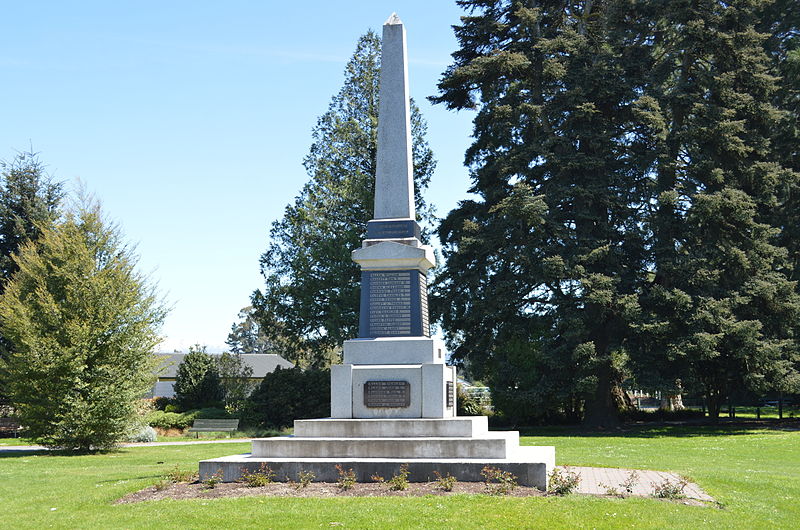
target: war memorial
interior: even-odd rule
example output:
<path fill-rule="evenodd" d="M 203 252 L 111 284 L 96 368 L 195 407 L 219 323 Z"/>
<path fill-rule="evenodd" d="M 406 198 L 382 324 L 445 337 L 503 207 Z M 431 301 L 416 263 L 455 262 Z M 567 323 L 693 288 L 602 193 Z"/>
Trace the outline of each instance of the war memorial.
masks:
<path fill-rule="evenodd" d="M 395 13 L 383 25 L 377 163 L 373 220 L 369 221 L 362 247 L 352 251 L 352 258 L 361 268 L 361 287 L 359 337 L 343 343 L 343 363 L 331 368 L 331 417 L 294 421 L 294 436 L 253 439 L 251 453 L 201 461 L 199 467 L 201 480 L 221 471 L 225 482 L 237 481 L 244 470 L 255 471 L 264 463 L 281 479 L 297 476 L 300 471 L 312 471 L 318 481 L 333 482 L 338 477 L 337 464 L 354 471 L 358 482 L 369 482 L 372 475 L 393 476 L 406 464 L 411 482 L 432 481 L 435 472 L 450 474 L 460 481 L 482 481 L 481 470 L 487 465 L 515 474 L 520 484 L 545 489 L 556 460 L 554 446 L 519 446 L 519 432 L 489 431 L 486 416 L 456 416 L 456 368 L 447 365 L 444 342 L 431 336 L 427 304 L 427 271 L 436 265 L 433 249 L 420 241 L 420 230 L 415 216 L 405 27 Z"/>

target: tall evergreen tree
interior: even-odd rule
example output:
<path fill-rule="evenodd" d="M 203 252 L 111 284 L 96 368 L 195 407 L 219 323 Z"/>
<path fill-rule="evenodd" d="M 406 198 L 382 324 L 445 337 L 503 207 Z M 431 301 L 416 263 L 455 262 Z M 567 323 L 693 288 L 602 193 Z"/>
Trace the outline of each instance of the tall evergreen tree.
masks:
<path fill-rule="evenodd" d="M 46 446 L 85 450 L 110 447 L 122 438 L 136 420 L 137 403 L 154 382 L 152 349 L 160 342 L 158 329 L 165 315 L 165 309 L 147 279 L 135 271 L 136 258 L 116 227 L 104 221 L 98 206 L 94 205 L 67 216 L 65 220 L 51 227 L 44 227 L 38 240 L 25 242 L 14 257 L 17 269 L 0 298 L 0 330 L 13 346 L 7 358 L 0 362 L 0 367 L 12 404 L 30 436 Z"/>
<path fill-rule="evenodd" d="M 235 354 L 262 354 L 271 353 L 275 349 L 272 343 L 269 339 L 259 323 L 254 317 L 254 311 L 252 305 L 242 309 L 238 315 L 239 321 L 232 324 L 231 330 L 226 340 L 226 344 L 231 348 L 231 352 Z"/>
<path fill-rule="evenodd" d="M 371 31 L 359 39 L 355 53 L 346 66 L 344 85 L 331 101 L 328 111 L 320 117 L 312 133 L 313 143 L 304 165 L 311 178 L 291 205 L 286 207 L 283 218 L 272 224 L 269 247 L 261 258 L 261 271 L 266 281 L 265 287 L 252 294 L 253 313 L 279 353 L 292 361 L 318 366 L 328 365 L 343 341 L 356 336 L 358 325 L 359 269 L 350 259 L 350 252 L 359 246 L 365 235 L 366 222 L 372 217 L 376 155 L 380 57 L 380 39 Z M 429 221 L 433 215 L 419 193 L 426 188 L 435 165 L 433 155 L 425 140 L 426 124 L 413 101 L 411 118 L 417 214 L 421 221 Z"/>
<path fill-rule="evenodd" d="M 648 306 L 657 317 L 646 329 L 664 342 L 651 341 L 664 348 L 665 366 L 684 365 L 702 385 L 712 417 L 717 417 L 722 401 L 740 387 L 761 391 L 796 377 L 791 360 L 797 355 L 793 329 L 799 309 L 795 286 L 787 277 L 787 252 L 778 236 L 787 219 L 775 214 L 786 204 L 781 191 L 795 182 L 796 175 L 782 165 L 781 155 L 772 139 L 774 127 L 784 121 L 784 115 L 774 106 L 777 79 L 765 51 L 765 36 L 755 30 L 764 1 L 744 0 L 726 3 L 714 1 L 670 2 L 659 15 L 661 31 L 656 36 L 655 59 L 647 91 L 655 98 L 664 122 L 663 141 L 657 144 L 658 157 L 654 166 L 656 208 L 652 218 L 655 277 L 648 294 Z"/>
<path fill-rule="evenodd" d="M 18 267 L 13 256 L 25 242 L 35 240 L 41 235 L 42 229 L 51 225 L 60 216 L 59 207 L 63 196 L 61 183 L 52 182 L 35 152 L 20 152 L 11 162 L 0 162 L 1 171 L 0 176 L 0 294 L 5 290 L 6 284 Z M 12 347 L 11 343 L 4 337 L 0 335 L 0 358 L 6 357 Z M 0 379 L 0 395 L 7 394 Z"/>
<path fill-rule="evenodd" d="M 0 162 L 1 171 L 0 178 L 0 294 L 5 288 L 5 283 L 18 268 L 12 256 L 25 241 L 37 239 L 41 233 L 42 228 L 51 224 L 59 217 L 59 208 L 63 195 L 61 184 L 52 181 L 46 173 L 43 165 L 35 152 L 21 152 L 10 162 Z"/>
<path fill-rule="evenodd" d="M 457 3 L 471 12 L 455 30 L 460 47 L 439 85 L 440 95 L 432 99 L 453 109 L 478 109 L 473 125 L 475 141 L 465 156 L 473 178 L 472 190 L 481 200 L 464 202 L 443 221 L 439 233 L 445 248 L 446 268 L 435 284 L 434 310 L 442 322 L 455 355 L 475 376 L 488 380 L 493 389 L 493 402 L 511 417 L 523 406 L 529 414 L 566 413 L 582 417 L 591 425 L 615 425 L 618 410 L 628 404 L 620 385 L 626 368 L 628 327 L 638 311 L 637 295 L 645 256 L 642 213 L 646 198 L 645 149 L 638 125 L 652 103 L 640 97 L 640 85 L 648 62 L 641 24 L 623 1 L 556 1 L 464 0 Z"/>

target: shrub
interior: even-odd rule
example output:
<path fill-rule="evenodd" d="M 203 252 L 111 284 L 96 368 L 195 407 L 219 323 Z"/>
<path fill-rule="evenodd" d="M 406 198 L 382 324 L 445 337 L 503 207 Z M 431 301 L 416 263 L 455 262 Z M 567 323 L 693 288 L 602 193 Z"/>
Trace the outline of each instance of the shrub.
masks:
<path fill-rule="evenodd" d="M 127 438 L 128 442 L 144 443 L 155 442 L 157 437 L 154 429 L 150 425 L 145 425 L 129 435 Z"/>
<path fill-rule="evenodd" d="M 245 416 L 256 420 L 261 427 L 271 426 L 278 428 L 292 426 L 294 419 L 325 417 L 330 414 L 330 370 L 303 370 L 299 368 L 283 369 L 279 367 L 274 372 L 267 374 L 250 398 Z"/>
<path fill-rule="evenodd" d="M 352 469 L 346 470 L 339 464 L 336 464 L 335 468 L 336 468 L 338 475 L 337 481 L 337 485 L 341 491 L 345 491 L 351 489 L 356 483 L 356 477 L 354 472 Z"/>
<path fill-rule="evenodd" d="M 448 492 L 452 490 L 457 481 L 455 477 L 453 477 L 448 471 L 447 476 L 442 476 L 438 470 L 433 472 L 436 477 L 436 482 L 435 487 L 437 490 L 444 491 Z"/>
<path fill-rule="evenodd" d="M 633 490 L 640 478 L 638 472 L 635 470 L 631 470 L 628 475 L 626 479 L 620 485 L 623 489 L 625 493 L 629 495 L 633 493 Z"/>
<path fill-rule="evenodd" d="M 223 482 L 223 471 L 219 468 L 218 471 L 213 474 L 209 476 L 203 481 L 203 485 L 204 485 L 206 489 L 214 489 L 218 484 Z"/>
<path fill-rule="evenodd" d="M 175 402 L 174 398 L 162 397 L 156 397 L 152 399 L 152 401 L 154 410 L 166 411 L 171 412 L 176 412 L 176 410 L 169 410 L 169 408 L 176 409 Z"/>
<path fill-rule="evenodd" d="M 296 489 L 306 488 L 313 481 L 315 477 L 314 473 L 310 471 L 301 470 L 298 474 L 298 483 Z"/>
<path fill-rule="evenodd" d="M 178 367 L 174 386 L 176 402 L 186 409 L 198 408 L 212 406 L 221 402 L 223 396 L 221 383 L 216 362 L 212 356 L 206 353 L 206 346 L 195 345 L 190 347 L 188 353 Z"/>
<path fill-rule="evenodd" d="M 244 468 L 242 470 L 240 481 L 246 483 L 248 487 L 262 487 L 273 482 L 275 477 L 275 472 L 265 463 L 262 462 L 258 470 L 251 472 Z"/>
<path fill-rule="evenodd" d="M 466 390 L 462 384 L 457 384 L 457 397 L 456 401 L 457 415 L 460 416 L 492 416 L 492 411 L 481 403 L 480 399 L 474 394 L 466 391 Z"/>
<path fill-rule="evenodd" d="M 408 468 L 408 464 L 402 464 L 400 467 L 399 473 L 392 476 L 387 482 L 389 490 L 396 491 L 403 491 L 407 489 L 409 483 L 408 479 L 409 473 Z"/>
<path fill-rule="evenodd" d="M 197 476 L 197 473 L 193 471 L 187 471 L 181 470 L 177 464 L 176 464 L 174 468 L 169 471 L 165 474 L 164 478 L 174 483 L 182 483 L 191 482 L 195 480 Z"/>
<path fill-rule="evenodd" d="M 506 495 L 513 491 L 517 486 L 516 476 L 509 472 L 489 466 L 485 466 L 481 472 L 481 474 L 484 478 L 486 492 L 491 495 Z"/>
<path fill-rule="evenodd" d="M 566 495 L 571 493 L 576 490 L 580 482 L 580 476 L 576 473 L 571 471 L 566 466 L 562 469 L 558 468 L 553 469 L 549 477 L 549 481 L 548 492 L 558 495 Z"/>
<path fill-rule="evenodd" d="M 177 429 L 182 430 L 189 427 L 197 416 L 197 412 L 182 413 L 166 412 L 157 410 L 148 414 L 145 419 L 146 423 L 152 427 L 164 429 Z"/>
<path fill-rule="evenodd" d="M 681 479 L 677 482 L 673 482 L 667 478 L 662 483 L 654 485 L 653 496 L 659 498 L 676 499 L 685 498 L 684 490 L 688 483 L 685 479 Z"/>

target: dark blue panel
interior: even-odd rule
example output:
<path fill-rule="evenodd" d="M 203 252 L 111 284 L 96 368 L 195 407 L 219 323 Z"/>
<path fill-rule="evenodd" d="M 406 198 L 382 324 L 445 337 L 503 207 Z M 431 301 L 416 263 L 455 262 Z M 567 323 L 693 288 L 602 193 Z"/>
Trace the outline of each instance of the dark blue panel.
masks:
<path fill-rule="evenodd" d="M 378 271 L 362 271 L 361 300 L 360 307 L 359 338 L 419 336 L 430 336 L 427 309 L 426 277 L 419 270 Z"/>
<path fill-rule="evenodd" d="M 406 220 L 392 220 L 388 221 L 376 220 L 370 220 L 367 224 L 367 239 L 396 239 L 417 237 L 415 238 L 420 239 L 420 228 L 418 224 L 415 220 L 408 219 Z"/>

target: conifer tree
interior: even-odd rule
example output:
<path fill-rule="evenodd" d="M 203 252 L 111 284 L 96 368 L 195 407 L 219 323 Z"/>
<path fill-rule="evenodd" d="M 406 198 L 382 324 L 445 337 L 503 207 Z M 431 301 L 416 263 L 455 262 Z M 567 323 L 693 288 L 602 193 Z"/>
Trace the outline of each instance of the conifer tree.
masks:
<path fill-rule="evenodd" d="M 63 196 L 62 185 L 50 179 L 36 153 L 32 152 L 21 152 L 10 162 L 0 163 L 3 170 L 0 179 L 0 281 L 0 293 L 2 293 L 5 283 L 17 269 L 12 256 L 26 240 L 35 240 L 40 234 L 42 228 L 51 224 L 59 217 L 59 207 Z"/>
<path fill-rule="evenodd" d="M 359 39 L 355 53 L 346 66 L 344 85 L 331 101 L 328 111 L 320 117 L 312 133 L 313 142 L 304 164 L 310 178 L 294 202 L 286 207 L 283 217 L 272 225 L 269 245 L 260 262 L 266 285 L 251 296 L 255 317 L 278 353 L 303 365 L 324 366 L 329 364 L 343 341 L 357 336 L 360 271 L 350 258 L 350 253 L 359 246 L 365 235 L 367 221 L 372 218 L 375 174 L 380 62 L 380 39 L 370 31 Z M 435 165 L 432 153 L 425 140 L 426 124 L 413 101 L 411 118 L 417 214 L 421 221 L 429 222 L 433 213 L 419 194 L 427 185 Z"/>
<path fill-rule="evenodd" d="M 87 451 L 111 447 L 125 436 L 135 420 L 138 400 L 150 389 L 155 379 L 153 349 L 160 341 L 158 329 L 165 315 L 164 308 L 147 279 L 135 271 L 136 260 L 131 248 L 124 243 L 119 229 L 103 220 L 99 206 L 93 205 L 67 215 L 65 220 L 51 227 L 43 227 L 39 239 L 22 244 L 14 260 L 17 268 L 0 299 L 0 330 L 12 345 L 11 353 L 0 364 L 9 397 L 29 436 L 46 446 Z"/>
<path fill-rule="evenodd" d="M 434 306 L 457 357 L 473 375 L 486 380 L 493 389 L 493 401 L 508 417 L 520 416 L 519 408 L 545 415 L 564 411 L 576 418 L 584 415 L 591 425 L 614 425 L 618 420 L 617 411 L 629 405 L 621 386 L 627 355 L 625 340 L 631 320 L 638 311 L 637 294 L 645 257 L 642 210 L 646 194 L 638 114 L 648 110 L 650 102 L 640 98 L 640 85 L 647 64 L 640 36 L 641 24 L 617 2 L 535 2 L 465 0 L 458 3 L 471 12 L 455 30 L 460 47 L 439 85 L 440 94 L 433 100 L 454 109 L 477 109 L 473 135 L 476 139 L 465 155 L 479 200 L 464 202 L 443 221 L 439 234 L 445 246 L 446 268 L 435 284 Z"/>
<path fill-rule="evenodd" d="M 189 351 L 177 368 L 174 388 L 176 401 L 185 409 L 209 407 L 217 406 L 224 399 L 224 391 L 222 386 L 219 367 L 213 357 L 206 352 L 206 346 L 196 345 L 190 346 Z"/>
<path fill-rule="evenodd" d="M 796 174 L 782 165 L 781 155 L 773 140 L 773 130 L 785 117 L 774 104 L 778 82 L 765 51 L 766 36 L 755 30 L 764 1 L 673 3 L 660 12 L 660 27 L 670 28 L 659 35 L 648 92 L 656 99 L 665 125 L 655 166 L 657 207 L 653 217 L 655 279 L 647 294 L 649 309 L 661 318 L 646 326 L 651 343 L 663 348 L 664 358 L 650 360 L 663 366 L 685 366 L 701 385 L 712 417 L 717 417 L 722 401 L 741 388 L 763 391 L 796 377 L 791 360 L 797 355 L 793 329 L 800 308 L 795 286 L 787 276 L 787 250 L 781 246 L 781 231 L 787 219 L 775 214 L 785 205 L 780 192 L 795 181 Z"/>

